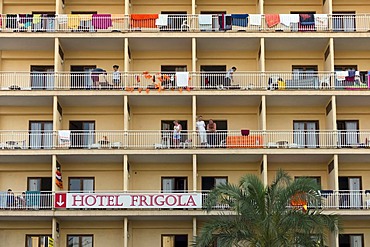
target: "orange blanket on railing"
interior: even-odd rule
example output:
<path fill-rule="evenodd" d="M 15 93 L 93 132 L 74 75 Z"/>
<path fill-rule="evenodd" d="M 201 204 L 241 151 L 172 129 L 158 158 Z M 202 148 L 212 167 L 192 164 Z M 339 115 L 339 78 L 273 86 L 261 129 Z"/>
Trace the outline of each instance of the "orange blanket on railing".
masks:
<path fill-rule="evenodd" d="M 255 135 L 257 136 L 228 136 L 226 140 L 226 147 L 229 148 L 263 148 L 263 141 L 262 136 Z"/>
<path fill-rule="evenodd" d="M 158 18 L 158 14 L 131 14 L 131 27 L 134 28 L 156 28 L 155 22 Z"/>
<path fill-rule="evenodd" d="M 266 22 L 268 27 L 270 28 L 280 23 L 280 18 L 279 14 L 265 14 L 265 16 Z"/>

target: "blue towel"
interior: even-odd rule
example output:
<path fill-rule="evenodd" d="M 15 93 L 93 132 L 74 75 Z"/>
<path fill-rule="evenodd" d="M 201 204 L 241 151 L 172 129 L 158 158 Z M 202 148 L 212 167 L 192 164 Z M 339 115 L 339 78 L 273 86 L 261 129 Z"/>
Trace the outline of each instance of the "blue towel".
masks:
<path fill-rule="evenodd" d="M 356 71 L 352 70 L 349 70 L 348 72 L 348 76 L 351 77 L 355 77 Z"/>
<path fill-rule="evenodd" d="M 232 20 L 232 25 L 244 27 L 247 27 L 248 25 L 248 16 L 250 15 L 246 14 L 231 14 Z"/>

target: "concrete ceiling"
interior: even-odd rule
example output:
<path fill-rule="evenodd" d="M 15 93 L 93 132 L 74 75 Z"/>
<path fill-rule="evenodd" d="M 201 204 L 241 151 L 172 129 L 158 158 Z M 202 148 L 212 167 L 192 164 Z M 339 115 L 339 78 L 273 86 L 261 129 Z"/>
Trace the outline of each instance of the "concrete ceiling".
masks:
<path fill-rule="evenodd" d="M 364 51 L 368 52 L 370 48 L 370 39 L 369 37 L 365 37 L 363 38 L 355 38 L 357 39 L 349 38 L 338 38 L 334 39 L 334 50 L 337 51 Z"/>
<path fill-rule="evenodd" d="M 261 96 L 238 96 L 232 95 L 234 96 L 198 96 L 197 99 L 197 106 L 231 106 L 229 107 L 236 106 L 259 106 L 259 105 L 261 101 Z"/>
<path fill-rule="evenodd" d="M 140 154 L 142 155 L 129 155 L 129 162 L 134 163 L 156 164 L 161 163 L 161 164 L 165 163 L 169 164 L 186 163 L 192 164 L 192 155 L 174 155 L 164 154 L 148 155 L 144 155 Z"/>
<path fill-rule="evenodd" d="M 191 96 L 183 95 L 180 94 L 177 96 L 152 95 L 142 94 L 143 95 L 134 96 L 130 96 L 129 99 L 129 105 L 132 106 L 187 106 L 191 107 L 192 103 L 192 99 Z"/>
<path fill-rule="evenodd" d="M 51 165 L 52 160 L 52 156 L 32 155 L 27 155 L 23 156 L 19 155 L 1 155 L 0 164 L 22 164 L 35 163 L 39 164 L 46 163 L 50 163 Z"/>
<path fill-rule="evenodd" d="M 311 95 L 313 96 L 270 96 L 266 97 L 267 105 L 267 107 L 286 106 L 292 107 L 293 106 L 305 107 L 310 106 L 310 107 L 319 106 L 326 107 L 331 97 L 332 96 L 317 96 Z"/>
<path fill-rule="evenodd" d="M 367 95 L 358 95 L 354 96 L 337 96 L 336 102 L 337 100 L 337 106 L 339 107 L 358 106 L 370 106 L 370 97 Z M 355 112 L 355 109 L 354 110 Z"/>
<path fill-rule="evenodd" d="M 0 41 L 0 50 L 8 50 L 27 51 L 33 50 L 36 51 L 54 51 L 54 38 L 1 38 Z"/>
<path fill-rule="evenodd" d="M 266 38 L 265 41 L 266 50 L 269 51 L 303 51 L 301 50 L 308 51 L 324 51 L 329 41 L 328 39 L 324 38 Z"/>
<path fill-rule="evenodd" d="M 258 38 L 203 38 L 198 38 L 197 41 L 197 50 L 200 51 L 258 51 L 260 42 Z"/>
<path fill-rule="evenodd" d="M 129 45 L 131 52 L 136 51 L 187 51 L 191 52 L 191 39 L 189 38 L 130 38 L 129 43 Z"/>
<path fill-rule="evenodd" d="M 278 154 L 280 155 L 268 155 L 268 162 L 275 163 L 328 163 L 333 157 L 333 155 L 314 155 L 310 154 L 294 155 L 288 154 L 290 155 L 284 155 Z"/>
<path fill-rule="evenodd" d="M 123 51 L 124 47 L 124 39 L 116 38 L 99 38 L 96 37 L 92 38 L 61 38 L 60 40 L 62 47 L 65 51 Z"/>
<path fill-rule="evenodd" d="M 341 162 L 342 163 L 367 163 L 367 165 L 370 161 L 370 153 L 369 155 L 365 155 L 357 154 L 355 155 L 339 155 L 339 166 Z"/>
<path fill-rule="evenodd" d="M 14 96 L 1 96 L 0 99 L 0 107 L 3 106 L 52 106 L 53 102 L 53 98 L 50 96 L 51 97 L 33 96 L 18 96 L 20 97 Z"/>
<path fill-rule="evenodd" d="M 229 164 L 236 163 L 252 163 L 259 162 L 263 159 L 262 155 L 235 155 L 237 154 L 230 155 L 226 155 L 228 154 L 222 155 L 213 154 L 211 155 L 198 155 L 197 158 L 198 164 L 207 163 L 231 163 Z"/>
<path fill-rule="evenodd" d="M 67 163 L 76 164 L 74 163 L 82 164 L 101 163 L 101 164 L 108 163 L 118 163 L 122 164 L 123 160 L 123 156 L 121 155 L 59 155 L 58 158 L 61 164 L 69 164 Z"/>
<path fill-rule="evenodd" d="M 123 99 L 125 99 L 121 96 L 100 96 L 94 95 L 96 96 L 62 96 L 58 97 L 60 103 L 62 106 L 123 106 Z"/>

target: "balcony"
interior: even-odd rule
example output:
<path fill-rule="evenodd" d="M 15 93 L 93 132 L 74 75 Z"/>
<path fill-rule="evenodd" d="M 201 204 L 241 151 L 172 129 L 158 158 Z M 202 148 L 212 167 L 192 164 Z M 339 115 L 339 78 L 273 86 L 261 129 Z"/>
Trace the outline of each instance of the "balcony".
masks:
<path fill-rule="evenodd" d="M 6 91 L 10 90 L 14 91 L 25 90 L 23 91 L 36 90 L 111 90 L 142 91 L 174 89 L 179 90 L 218 90 L 222 89 L 227 90 L 257 90 L 261 91 L 270 90 L 317 90 L 317 91 L 330 89 L 337 90 L 368 90 L 370 87 L 369 79 L 366 80 L 370 75 L 361 75 L 357 70 L 352 77 L 348 71 L 342 72 L 319 72 L 299 73 L 286 71 L 284 72 L 242 72 L 237 71 L 233 76 L 233 81 L 231 84 L 226 77 L 226 72 L 167 72 L 163 73 L 159 72 L 136 72 L 122 73 L 119 80 L 113 78 L 113 74 L 102 71 L 95 72 L 60 72 L 56 73 L 50 72 L 0 72 L 0 90 Z"/>
<path fill-rule="evenodd" d="M 198 209 L 202 210 L 205 209 L 205 204 L 209 191 L 185 192 L 181 191 L 177 192 L 140 191 L 120 192 L 103 192 L 95 191 L 94 193 L 72 192 L 52 192 L 26 191 L 24 192 L 0 192 L 0 210 L 53 210 L 57 209 L 61 210 L 66 209 L 72 210 L 87 209 L 110 209 L 114 210 L 123 209 Z M 337 191 L 331 190 L 322 190 L 318 192 L 321 196 L 321 202 L 313 203 L 308 203 L 308 208 L 318 207 L 325 210 L 340 209 L 370 209 L 370 190 L 363 190 L 355 191 L 341 190 Z M 217 210 L 222 210 L 229 209 L 227 205 L 220 204 L 213 207 Z"/>
<path fill-rule="evenodd" d="M 83 149 L 106 150 L 112 149 L 151 150 L 175 149 L 179 150 L 184 149 L 222 148 L 233 149 L 274 149 L 278 148 L 293 149 L 311 149 L 358 148 L 370 148 L 370 131 L 312 131 L 308 130 L 302 131 L 270 131 L 239 130 L 219 131 L 216 133 L 207 133 L 207 145 L 202 145 L 198 140 L 198 133 L 191 131 L 181 131 L 179 138 L 175 139 L 172 131 L 153 131 L 141 130 L 119 131 L 71 131 L 67 130 L 51 131 L 12 131 L 0 131 L 0 149 L 5 150 L 24 150 L 55 149 Z"/>
<path fill-rule="evenodd" d="M 247 15 L 243 14 L 231 15 L 231 25 L 224 25 L 220 15 L 203 15 L 175 14 L 169 15 L 147 14 L 134 14 L 130 15 L 116 14 L 61 14 L 57 15 L 23 14 L 2 14 L 2 32 L 138 32 L 226 32 L 296 32 L 368 32 L 370 29 L 370 14 L 324 14 L 308 16 L 306 19 L 296 14 L 273 15 L 269 14 L 260 15 L 256 14 Z"/>

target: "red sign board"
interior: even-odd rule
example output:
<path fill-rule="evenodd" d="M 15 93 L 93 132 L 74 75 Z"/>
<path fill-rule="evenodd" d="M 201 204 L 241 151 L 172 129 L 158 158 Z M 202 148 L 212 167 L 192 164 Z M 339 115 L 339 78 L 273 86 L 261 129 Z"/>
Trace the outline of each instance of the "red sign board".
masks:
<path fill-rule="evenodd" d="M 57 193 L 56 192 L 54 200 L 55 199 L 54 207 L 57 208 L 66 208 L 67 204 L 67 200 L 66 197 L 67 199 L 66 193 Z"/>

